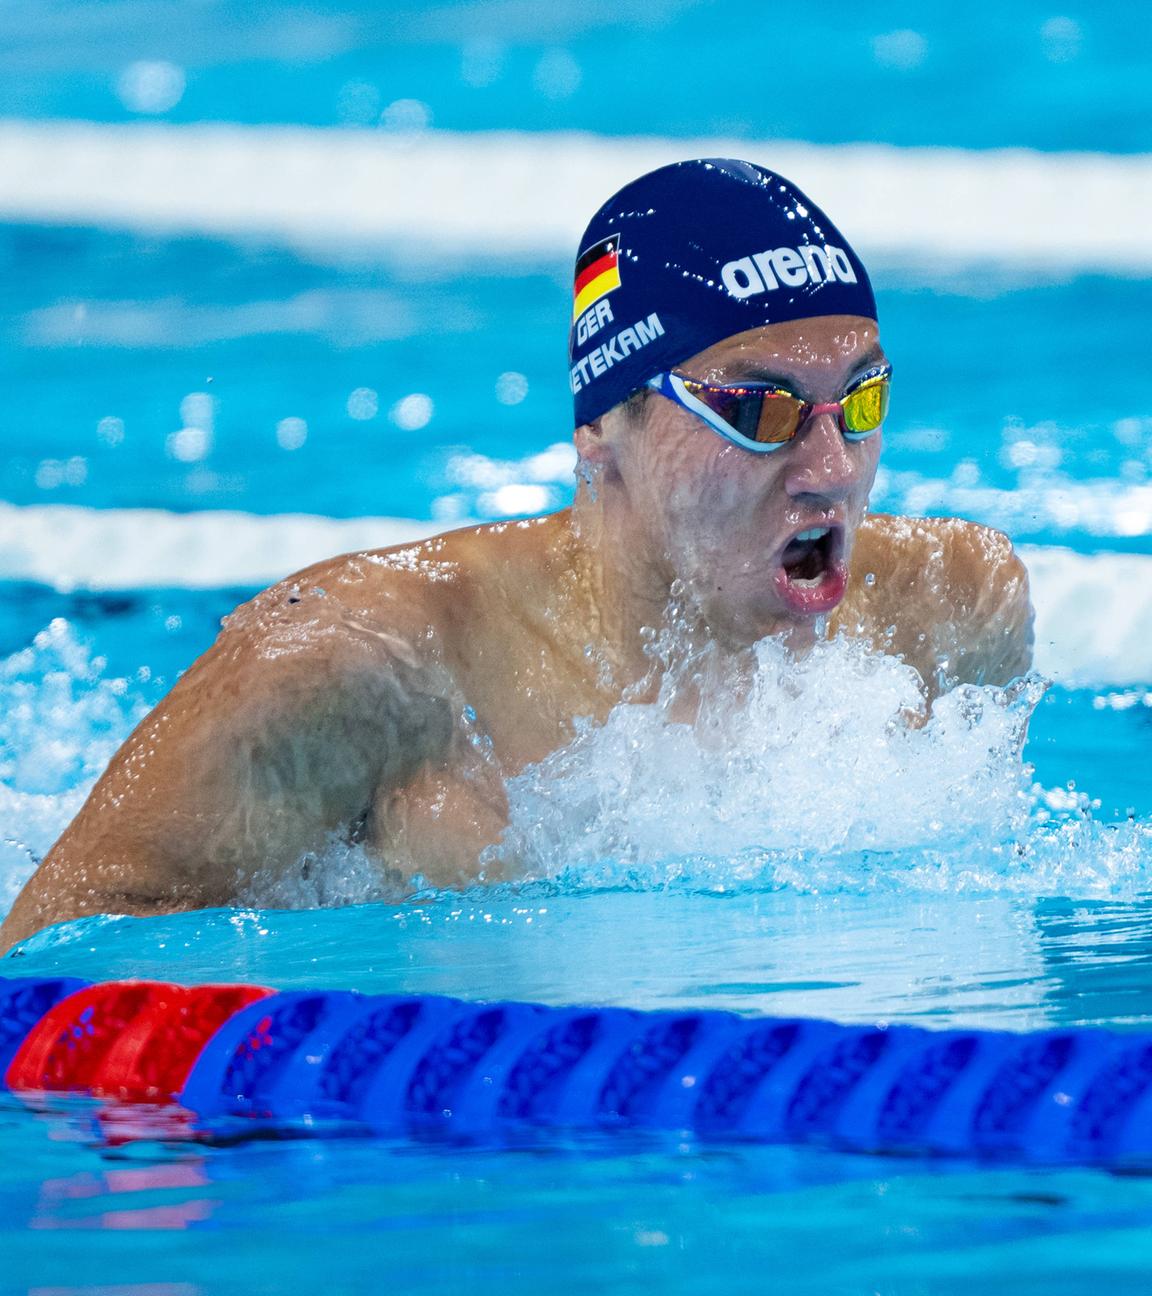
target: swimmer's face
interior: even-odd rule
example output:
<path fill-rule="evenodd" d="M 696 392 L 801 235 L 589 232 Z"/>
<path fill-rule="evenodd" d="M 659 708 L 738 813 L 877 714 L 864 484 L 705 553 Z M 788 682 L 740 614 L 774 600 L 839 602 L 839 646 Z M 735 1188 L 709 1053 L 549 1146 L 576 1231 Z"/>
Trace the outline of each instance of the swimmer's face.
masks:
<path fill-rule="evenodd" d="M 845 595 L 849 558 L 875 476 L 882 432 L 852 443 L 842 436 L 835 413 L 812 415 L 793 440 L 772 453 L 757 454 L 726 441 L 690 411 L 653 392 L 631 418 L 619 406 L 601 421 L 593 458 L 603 464 L 606 482 L 622 492 L 633 529 L 671 570 L 715 629 L 748 642 L 790 626 L 807 626 L 836 607 Z M 859 374 L 885 361 L 875 322 L 862 317 L 830 316 L 761 327 L 730 337 L 676 366 L 680 374 L 718 385 L 772 381 L 813 404 L 836 402 Z M 584 436 L 581 451 L 591 448 L 591 438 Z"/>

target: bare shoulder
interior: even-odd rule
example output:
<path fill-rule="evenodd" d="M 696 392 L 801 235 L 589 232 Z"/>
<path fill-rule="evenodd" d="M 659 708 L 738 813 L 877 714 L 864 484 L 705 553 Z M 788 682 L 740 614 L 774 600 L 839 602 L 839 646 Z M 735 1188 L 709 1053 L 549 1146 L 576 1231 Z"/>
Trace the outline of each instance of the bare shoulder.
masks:
<path fill-rule="evenodd" d="M 434 620 L 441 589 L 460 584 L 459 565 L 442 556 L 440 536 L 408 545 L 343 554 L 317 563 L 280 580 L 240 606 L 224 622 L 225 630 L 233 636 L 258 639 L 267 638 L 288 649 L 300 642 L 300 631 L 305 628 L 317 633 L 326 631 L 334 636 L 361 623 L 390 628 L 398 634 L 418 633 Z"/>
<path fill-rule="evenodd" d="M 540 554 L 549 547 L 546 533 L 557 529 L 555 516 L 523 522 L 474 526 L 386 548 L 347 553 L 319 562 L 276 583 L 239 608 L 225 622 L 230 631 L 258 637 L 293 638 L 296 627 L 305 624 L 317 630 L 327 626 L 334 634 L 344 629 L 364 627 L 428 645 L 439 636 L 450 635 L 475 604 L 498 599 L 522 575 L 539 567 Z"/>
<path fill-rule="evenodd" d="M 978 596 L 992 584 L 1022 582 L 1026 594 L 1027 572 L 1007 536 L 996 529 L 959 518 L 918 518 L 874 513 L 866 519 L 859 531 L 857 561 L 878 563 L 920 584 L 935 581 L 944 582 L 950 596 Z"/>
<path fill-rule="evenodd" d="M 385 676 L 402 681 L 407 693 L 444 698 L 456 695 L 479 638 L 491 635 L 493 626 L 509 633 L 521 603 L 530 602 L 544 565 L 541 556 L 552 549 L 550 533 L 563 528 L 553 517 L 536 521 L 472 527 L 382 549 L 346 553 L 312 565 L 265 589 L 226 618 L 216 643 L 184 676 L 188 684 L 206 685 L 209 680 L 246 681 L 243 691 L 275 707 L 277 697 L 306 695 L 318 703 L 333 690 L 353 697 L 385 687 Z"/>
<path fill-rule="evenodd" d="M 1031 666 L 1033 620 L 1027 571 L 1007 536 L 997 530 L 959 518 L 914 518 L 891 515 L 873 515 L 861 526 L 852 565 L 855 584 L 870 576 L 872 614 L 886 626 L 895 626 L 892 645 L 917 664 L 923 675 L 928 669 L 949 682 L 1005 683 Z"/>
<path fill-rule="evenodd" d="M 216 644 L 193 666 L 190 676 L 224 664 L 230 673 L 245 669 L 280 679 L 304 672 L 313 688 L 330 679 L 375 670 L 385 662 L 416 670 L 435 661 L 444 629 L 443 610 L 462 583 L 460 567 L 442 553 L 438 538 L 385 549 L 350 553 L 327 559 L 284 578 L 241 605 L 225 618 Z"/>

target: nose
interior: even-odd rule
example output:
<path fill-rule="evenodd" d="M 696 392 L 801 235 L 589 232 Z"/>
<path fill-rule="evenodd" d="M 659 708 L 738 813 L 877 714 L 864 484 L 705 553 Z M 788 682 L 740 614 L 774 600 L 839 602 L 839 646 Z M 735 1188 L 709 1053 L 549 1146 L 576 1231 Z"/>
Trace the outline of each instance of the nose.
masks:
<path fill-rule="evenodd" d="M 864 469 L 862 458 L 842 436 L 835 413 L 824 412 L 811 416 L 788 449 L 788 461 L 784 482 L 787 493 L 793 499 L 831 505 L 843 502 L 851 495 Z"/>

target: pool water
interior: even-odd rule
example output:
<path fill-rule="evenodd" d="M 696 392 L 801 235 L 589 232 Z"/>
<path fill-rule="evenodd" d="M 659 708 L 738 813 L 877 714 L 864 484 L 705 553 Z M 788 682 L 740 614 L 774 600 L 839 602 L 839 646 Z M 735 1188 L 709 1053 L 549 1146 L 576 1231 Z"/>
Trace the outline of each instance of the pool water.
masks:
<path fill-rule="evenodd" d="M 0 976 L 146 977 L 740 1012 L 943 1026 L 1152 1028 L 1152 429 L 1147 407 L 1150 281 L 1142 269 L 999 257 L 994 230 L 979 264 L 887 255 L 872 262 L 895 392 L 875 508 L 966 516 L 1007 530 L 1033 572 L 1039 678 L 1021 689 L 951 695 L 923 731 L 892 725 L 909 688 L 898 662 L 867 662 L 834 644 L 789 692 L 766 645 L 753 710 L 733 720 L 724 757 L 649 709 L 629 707 L 512 786 L 513 832 L 527 871 L 517 884 L 382 904 L 363 857 L 334 845 L 304 883 L 252 893 L 240 909 L 149 918 L 93 917 L 37 935 L 0 963 Z M 127 733 L 214 637 L 221 617 L 267 582 L 316 558 L 475 519 L 509 519 L 566 504 L 573 486 L 563 337 L 570 290 L 567 254 L 530 241 L 510 205 L 508 246 L 432 258 L 382 242 L 293 238 L 104 218 L 94 177 L 90 216 L 0 222 L 0 391 L 0 914 Z M 1147 1292 L 1152 1181 L 1091 1171 L 846 1155 L 834 1149 L 706 1145 L 674 1137 L 549 1137 L 516 1149 L 230 1130 L 204 1141 L 124 1122 L 80 1098 L 27 1104 L 0 1096 L 0 1292 L 178 1296 L 284 1291 L 720 1290 L 830 1293 Z M 885 26 L 845 3 L 790 17 L 795 48 L 820 51 L 824 93 L 809 94 L 810 63 L 777 59 L 772 81 L 732 73 L 732 23 L 749 49 L 777 38 L 767 9 L 666 0 L 653 4 L 245 6 L 221 0 L 188 8 L 147 0 L 127 25 L 109 7 L 70 3 L 0 13 L 0 117 L 243 123 L 402 131 L 418 174 L 428 126 L 467 147 L 469 130 L 672 135 L 948 146 L 958 167 L 991 148 L 1088 149 L 1106 162 L 1150 148 L 1146 37 L 1120 8 L 1052 14 L 1041 6 L 899 6 Z"/>

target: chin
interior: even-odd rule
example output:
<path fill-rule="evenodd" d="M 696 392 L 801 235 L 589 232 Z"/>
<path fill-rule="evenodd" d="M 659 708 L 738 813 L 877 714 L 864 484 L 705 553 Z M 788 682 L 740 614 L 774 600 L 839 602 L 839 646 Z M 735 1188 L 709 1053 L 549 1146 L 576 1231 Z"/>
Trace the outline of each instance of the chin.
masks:
<path fill-rule="evenodd" d="M 816 631 L 821 613 L 802 612 L 774 598 L 757 597 L 745 603 L 735 604 L 715 601 L 700 610 L 712 637 L 723 645 L 734 648 L 745 648 L 772 636 L 784 636 L 798 645 L 809 642 Z"/>

